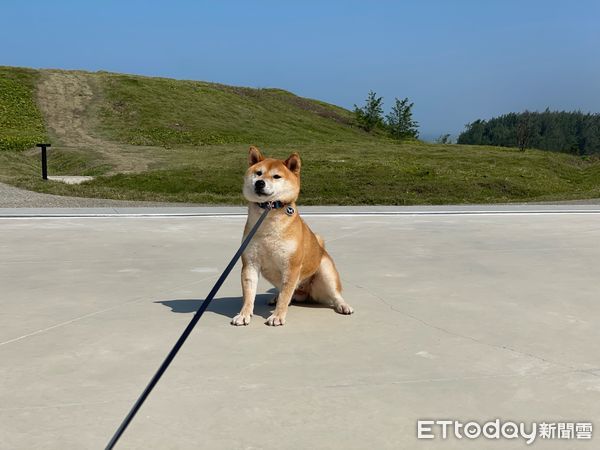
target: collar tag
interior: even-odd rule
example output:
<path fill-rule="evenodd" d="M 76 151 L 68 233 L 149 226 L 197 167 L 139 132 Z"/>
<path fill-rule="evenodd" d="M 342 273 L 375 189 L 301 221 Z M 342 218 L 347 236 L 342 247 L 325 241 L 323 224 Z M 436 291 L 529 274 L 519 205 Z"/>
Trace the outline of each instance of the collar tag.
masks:
<path fill-rule="evenodd" d="M 288 216 L 292 216 L 293 215 L 295 211 L 293 207 L 288 205 L 285 211 Z"/>

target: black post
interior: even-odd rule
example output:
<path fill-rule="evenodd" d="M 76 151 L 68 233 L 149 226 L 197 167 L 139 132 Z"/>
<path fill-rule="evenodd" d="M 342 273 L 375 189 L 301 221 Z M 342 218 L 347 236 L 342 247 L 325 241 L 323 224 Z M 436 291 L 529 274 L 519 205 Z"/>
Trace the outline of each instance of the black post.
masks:
<path fill-rule="evenodd" d="M 46 152 L 47 147 L 51 147 L 51 144 L 37 144 L 36 147 L 41 147 L 41 151 L 42 173 L 42 177 L 45 181 L 46 180 L 48 179 L 47 174 L 47 150 Z"/>

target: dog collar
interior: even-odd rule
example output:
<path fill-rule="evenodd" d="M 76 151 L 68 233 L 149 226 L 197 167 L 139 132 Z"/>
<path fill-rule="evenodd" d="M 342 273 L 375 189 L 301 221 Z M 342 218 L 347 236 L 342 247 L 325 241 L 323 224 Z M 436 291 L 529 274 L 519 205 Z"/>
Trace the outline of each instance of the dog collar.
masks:
<path fill-rule="evenodd" d="M 277 201 L 267 202 L 257 203 L 258 206 L 262 209 L 280 209 L 285 207 L 285 211 L 288 216 L 292 216 L 293 215 L 295 211 L 293 207 L 291 205 L 287 205 L 282 202 L 278 200 Z"/>
<path fill-rule="evenodd" d="M 257 203 L 257 205 L 262 209 L 268 209 L 266 208 L 273 209 L 278 209 L 282 208 L 286 205 L 285 204 L 278 200 L 276 201 Z"/>

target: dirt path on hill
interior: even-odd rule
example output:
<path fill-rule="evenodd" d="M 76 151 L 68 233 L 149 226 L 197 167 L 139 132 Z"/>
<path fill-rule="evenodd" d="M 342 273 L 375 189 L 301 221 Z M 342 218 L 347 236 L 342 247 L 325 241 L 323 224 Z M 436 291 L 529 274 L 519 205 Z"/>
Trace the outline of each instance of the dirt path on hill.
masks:
<path fill-rule="evenodd" d="M 91 131 L 86 112 L 95 96 L 90 78 L 94 75 L 75 72 L 51 71 L 43 71 L 37 87 L 37 94 L 38 104 L 45 118 L 50 133 L 57 141 L 55 145 L 83 151 L 88 150 L 94 150 L 100 153 L 107 163 L 113 166 L 112 173 L 137 172 L 147 170 L 148 161 L 139 147 L 107 141 L 94 135 Z"/>

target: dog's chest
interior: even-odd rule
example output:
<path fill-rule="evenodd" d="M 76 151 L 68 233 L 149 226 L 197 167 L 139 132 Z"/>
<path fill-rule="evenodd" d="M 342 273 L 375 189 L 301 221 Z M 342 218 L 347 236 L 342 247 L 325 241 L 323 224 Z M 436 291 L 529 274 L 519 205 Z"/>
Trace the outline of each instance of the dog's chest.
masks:
<path fill-rule="evenodd" d="M 275 228 L 267 227 L 264 232 L 257 234 L 245 251 L 245 255 L 249 263 L 259 268 L 266 279 L 272 282 L 280 281 L 282 273 L 289 269 L 290 260 L 297 250 L 298 246 L 296 240 L 284 235 Z"/>

